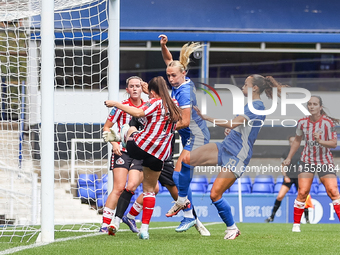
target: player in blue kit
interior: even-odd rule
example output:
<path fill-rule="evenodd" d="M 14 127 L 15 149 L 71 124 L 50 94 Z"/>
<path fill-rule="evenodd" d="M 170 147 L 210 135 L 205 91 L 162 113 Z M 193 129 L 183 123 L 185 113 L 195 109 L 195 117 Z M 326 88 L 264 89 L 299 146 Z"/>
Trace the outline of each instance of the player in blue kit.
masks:
<path fill-rule="evenodd" d="M 225 120 L 219 120 L 200 114 L 199 109 L 195 109 L 202 118 L 219 126 L 232 129 L 222 142 L 206 144 L 192 151 L 188 156 L 183 159 L 184 163 L 194 166 L 211 166 L 217 164 L 222 167 L 221 171 L 214 182 L 211 191 L 210 197 L 218 212 L 227 227 L 226 234 L 224 239 L 234 239 L 241 234 L 234 221 L 229 203 L 222 196 L 225 191 L 234 183 L 236 179 L 241 177 L 252 156 L 252 148 L 265 118 L 265 116 L 252 113 L 249 109 L 248 103 L 244 108 L 244 115 L 239 115 L 230 122 L 225 123 Z M 256 74 L 248 77 L 242 89 L 244 96 L 251 96 L 253 107 L 257 110 L 265 110 L 264 105 L 260 98 L 261 93 L 265 92 L 268 98 L 272 99 L 273 87 L 278 88 L 278 95 L 280 95 L 282 85 L 278 83 L 275 79 L 270 76 L 264 77 Z M 247 95 L 250 91 L 251 95 Z"/>
<path fill-rule="evenodd" d="M 177 200 L 172 208 L 168 212 L 165 216 L 170 217 L 177 214 L 180 210 L 184 210 L 184 218 L 178 228 L 176 228 L 176 232 L 182 232 L 187 230 L 191 227 L 195 225 L 200 234 L 206 236 L 211 234 L 209 232 L 197 218 L 192 208 L 192 197 L 190 187 L 192 176 L 189 165 L 182 162 L 183 158 L 189 155 L 192 150 L 208 143 L 210 139 L 210 134 L 205 121 L 197 113 L 192 107 L 197 105 L 195 91 L 196 91 L 194 83 L 187 77 L 187 67 L 190 61 L 190 54 L 201 47 L 199 43 L 186 44 L 182 47 L 179 60 L 173 60 L 172 55 L 166 45 L 168 40 L 166 35 L 159 35 L 163 59 L 167 66 L 166 72 L 168 80 L 172 87 L 172 97 L 177 100 L 182 111 L 182 121 L 178 122 L 176 128 L 182 139 L 183 149 L 176 164 L 173 179 L 179 191 Z"/>

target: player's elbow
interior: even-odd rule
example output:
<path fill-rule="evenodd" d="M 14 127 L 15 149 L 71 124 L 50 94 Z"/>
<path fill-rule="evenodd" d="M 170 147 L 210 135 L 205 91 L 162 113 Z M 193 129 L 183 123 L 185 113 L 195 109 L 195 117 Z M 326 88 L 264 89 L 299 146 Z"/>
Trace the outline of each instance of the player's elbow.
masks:
<path fill-rule="evenodd" d="M 331 148 L 333 148 L 333 149 L 337 147 L 337 142 L 335 142 L 331 144 Z"/>

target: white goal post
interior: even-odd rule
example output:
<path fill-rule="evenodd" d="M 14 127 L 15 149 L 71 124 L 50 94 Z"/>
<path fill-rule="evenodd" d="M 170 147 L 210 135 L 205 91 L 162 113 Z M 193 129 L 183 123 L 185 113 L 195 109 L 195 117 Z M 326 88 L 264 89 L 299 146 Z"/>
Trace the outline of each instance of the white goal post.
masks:
<path fill-rule="evenodd" d="M 0 2 L 0 65 L 1 69 L 0 104 L 0 162 L 5 163 L 0 165 L 0 242 L 26 241 L 36 237 L 41 232 L 41 242 L 53 242 L 55 230 L 76 231 L 87 229 L 97 232 L 101 218 L 97 201 L 97 196 L 104 188 L 98 188 L 108 169 L 101 167 L 108 164 L 110 149 L 101 139 L 101 130 L 108 113 L 102 102 L 107 99 L 119 100 L 119 90 L 120 0 L 6 0 Z M 80 178 L 88 178 L 82 176 L 96 176 L 92 186 L 85 180 L 85 187 L 80 187 Z M 90 139 L 96 143 L 81 143 L 75 149 L 72 139 Z M 82 197 L 81 188 L 93 193 L 96 197 Z M 71 171 L 75 159 L 80 167 Z M 112 176 L 107 179 L 112 180 Z"/>

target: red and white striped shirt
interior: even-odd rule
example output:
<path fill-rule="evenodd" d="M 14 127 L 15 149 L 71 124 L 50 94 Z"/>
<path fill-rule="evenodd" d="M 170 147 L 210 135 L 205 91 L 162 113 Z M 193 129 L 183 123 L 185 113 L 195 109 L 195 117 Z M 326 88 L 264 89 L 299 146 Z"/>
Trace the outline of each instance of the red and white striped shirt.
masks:
<path fill-rule="evenodd" d="M 308 116 L 303 118 L 298 121 L 297 130 L 297 134 L 302 135 L 301 130 L 305 136 L 305 146 L 302 153 L 300 161 L 310 164 L 322 164 L 333 165 L 334 163 L 332 154 L 329 148 L 324 147 L 317 143 L 313 137 L 313 133 L 317 132 L 320 133 L 320 139 L 326 141 L 333 139 L 337 139 L 337 134 L 335 130 L 335 125 L 333 121 L 328 117 L 324 115 L 317 121 L 313 123 Z"/>
<path fill-rule="evenodd" d="M 145 104 L 140 108 L 144 110 L 146 123 L 144 129 L 144 130 L 134 136 L 134 140 L 136 143 L 136 145 L 146 152 L 163 161 L 169 157 L 171 153 L 171 141 L 176 127 L 176 123 L 171 123 L 168 116 L 165 112 L 162 99 L 153 98 L 145 103 Z M 178 105 L 177 101 L 173 99 L 177 105 Z"/>
<path fill-rule="evenodd" d="M 132 117 L 132 116 L 125 112 L 115 107 L 113 107 L 108 117 L 108 120 L 113 123 L 117 123 L 118 128 L 118 132 L 120 132 L 123 125 L 129 123 Z M 134 105 L 129 98 L 121 102 L 122 104 L 138 108 L 140 108 L 143 104 L 145 102 L 141 101 L 143 103 L 139 106 Z M 120 145 L 120 150 L 126 152 L 127 150 Z"/>

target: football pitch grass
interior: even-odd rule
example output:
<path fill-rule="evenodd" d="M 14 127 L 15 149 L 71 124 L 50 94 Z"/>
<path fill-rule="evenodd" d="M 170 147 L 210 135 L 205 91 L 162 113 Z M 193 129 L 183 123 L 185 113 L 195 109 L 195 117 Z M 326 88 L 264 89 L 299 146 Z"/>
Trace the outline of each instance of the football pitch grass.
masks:
<path fill-rule="evenodd" d="M 309 224 L 301 225 L 301 233 L 295 233 L 291 232 L 292 224 L 260 223 L 237 223 L 242 234 L 234 240 L 224 240 L 225 225 L 222 223 L 207 223 L 206 225 L 211 233 L 211 237 L 204 237 L 200 236 L 194 227 L 183 233 L 175 233 L 175 222 L 151 222 L 150 227 L 150 240 L 139 240 L 136 234 L 128 230 L 124 224 L 121 224 L 121 230 L 114 236 L 110 236 L 96 232 L 55 232 L 55 242 L 45 245 L 35 244 L 35 237 L 29 242 L 20 243 L 16 242 L 9 243 L 0 241 L 0 254 L 7 254 L 11 253 L 18 254 L 60 254 L 64 255 L 71 254 L 161 254 L 340 254 L 340 237 L 339 224 Z"/>

